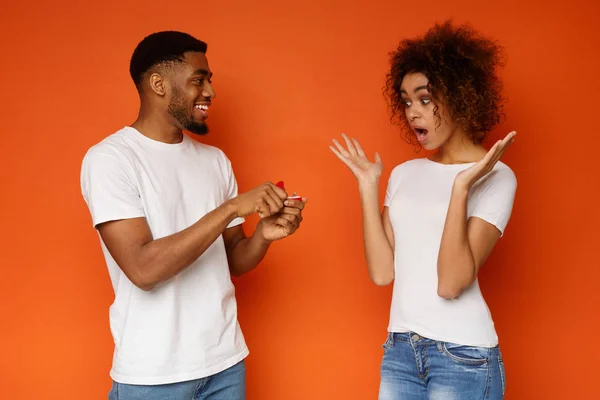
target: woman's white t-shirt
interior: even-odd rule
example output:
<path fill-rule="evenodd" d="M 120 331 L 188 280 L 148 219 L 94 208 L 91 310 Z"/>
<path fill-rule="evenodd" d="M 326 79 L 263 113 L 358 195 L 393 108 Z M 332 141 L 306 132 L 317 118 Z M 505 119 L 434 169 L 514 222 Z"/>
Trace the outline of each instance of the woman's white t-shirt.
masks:
<path fill-rule="evenodd" d="M 384 206 L 389 207 L 389 216 L 393 229 L 395 244 L 395 277 L 388 332 L 414 332 L 431 339 L 472 346 L 493 347 L 499 343 L 490 312 L 483 297 L 477 280 L 457 298 L 452 300 L 445 299 L 437 295 L 437 259 L 454 180 L 458 173 L 475 164 L 441 164 L 425 158 L 405 162 L 394 169 L 389 179 Z M 510 167 L 499 161 L 492 171 L 473 186 L 468 197 L 467 218 L 478 217 L 495 226 L 503 234 L 511 214 L 517 184 L 515 176 Z"/>

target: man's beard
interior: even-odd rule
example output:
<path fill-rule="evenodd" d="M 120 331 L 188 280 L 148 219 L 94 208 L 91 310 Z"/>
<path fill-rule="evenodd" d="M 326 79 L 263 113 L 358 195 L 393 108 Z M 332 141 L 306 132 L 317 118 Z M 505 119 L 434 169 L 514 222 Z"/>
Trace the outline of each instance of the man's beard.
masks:
<path fill-rule="evenodd" d="M 188 115 L 186 106 L 180 93 L 176 88 L 173 88 L 173 97 L 168 107 L 168 111 L 182 126 L 186 130 L 192 133 L 200 135 L 206 135 L 209 131 L 208 126 L 204 121 L 200 122 L 195 121 L 192 116 Z"/>

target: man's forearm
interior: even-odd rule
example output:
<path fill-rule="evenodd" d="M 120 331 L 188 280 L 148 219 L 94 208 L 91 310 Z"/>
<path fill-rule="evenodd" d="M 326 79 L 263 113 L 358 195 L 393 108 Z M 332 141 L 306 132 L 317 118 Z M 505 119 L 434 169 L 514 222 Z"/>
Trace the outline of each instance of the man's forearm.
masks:
<path fill-rule="evenodd" d="M 223 232 L 231 221 L 235 218 L 235 211 L 230 204 L 226 203 L 207 214 L 189 228 L 169 236 L 151 241 L 141 247 L 138 260 L 138 269 L 142 277 L 140 282 L 149 290 L 159 283 L 169 279 L 190 265 L 200 257 L 214 242 Z"/>
<path fill-rule="evenodd" d="M 238 276 L 248 272 L 255 268 L 263 259 L 271 243 L 271 241 L 264 239 L 260 233 L 260 221 L 252 237 L 240 239 L 229 252 L 229 264 L 230 270 L 233 275 Z"/>

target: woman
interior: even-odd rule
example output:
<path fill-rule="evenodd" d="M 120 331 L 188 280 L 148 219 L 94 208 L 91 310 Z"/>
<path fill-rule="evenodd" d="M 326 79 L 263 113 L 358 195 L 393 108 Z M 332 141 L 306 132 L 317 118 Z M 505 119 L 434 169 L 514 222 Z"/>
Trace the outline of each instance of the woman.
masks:
<path fill-rule="evenodd" d="M 503 233 L 511 214 L 516 187 L 516 179 L 511 169 L 498 160 L 514 140 L 515 132 L 511 132 L 488 151 L 480 143 L 499 121 L 502 84 L 494 72 L 501 63 L 501 48 L 466 26 L 455 26 L 448 22 L 435 26 L 420 38 L 402 41 L 392 56 L 386 87 L 393 113 L 406 132 L 408 141 L 433 152 L 429 158 L 419 158 L 400 164 L 392 171 L 387 188 L 383 212 L 379 210 L 378 186 L 382 168 L 381 157 L 376 153 L 373 163 L 366 157 L 358 141 L 344 135 L 345 147 L 335 140 L 331 149 L 357 177 L 362 205 L 365 254 L 371 280 L 378 285 L 394 283 L 388 337 L 384 345 L 379 398 L 383 400 L 411 399 L 502 399 L 505 391 L 504 368 L 493 321 L 479 288 L 477 274 Z"/>

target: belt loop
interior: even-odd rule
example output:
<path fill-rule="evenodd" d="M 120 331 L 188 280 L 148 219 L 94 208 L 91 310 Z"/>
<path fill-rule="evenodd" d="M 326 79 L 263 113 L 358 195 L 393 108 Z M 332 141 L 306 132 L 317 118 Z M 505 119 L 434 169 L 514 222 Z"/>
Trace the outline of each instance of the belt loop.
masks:
<path fill-rule="evenodd" d="M 391 347 L 393 347 L 395 343 L 394 342 L 394 334 L 393 332 L 389 332 L 388 336 L 388 340 L 390 344 Z"/>

